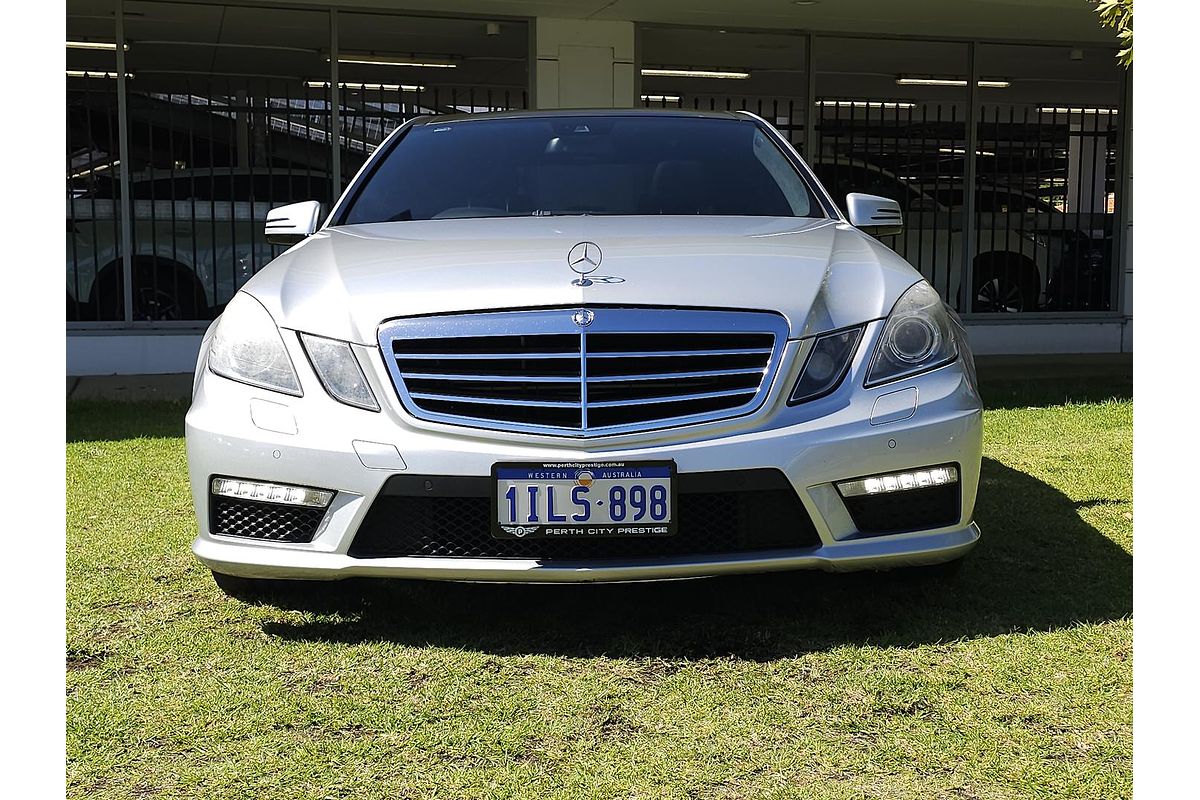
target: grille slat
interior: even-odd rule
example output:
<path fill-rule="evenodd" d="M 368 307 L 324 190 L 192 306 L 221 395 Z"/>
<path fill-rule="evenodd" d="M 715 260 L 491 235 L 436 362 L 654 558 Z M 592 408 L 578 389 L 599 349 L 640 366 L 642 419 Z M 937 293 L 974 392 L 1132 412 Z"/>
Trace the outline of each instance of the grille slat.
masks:
<path fill-rule="evenodd" d="M 527 359 L 563 359 L 573 355 L 578 356 L 578 351 L 573 353 L 555 352 L 512 352 L 504 353 L 490 352 L 396 353 L 397 358 L 405 360 L 444 360 L 467 359 L 493 359 L 504 360 Z M 652 355 L 660 355 L 656 353 Z"/>
<path fill-rule="evenodd" d="M 433 380 L 463 382 L 510 382 L 563 383 L 578 384 L 578 377 L 549 375 L 514 375 L 482 374 L 426 373 L 405 371 L 405 379 L 410 383 L 417 380 Z"/>
<path fill-rule="evenodd" d="M 427 400 L 447 402 L 461 402 L 484 403 L 491 405 L 531 406 L 553 408 L 560 407 L 579 408 L 580 402 L 538 400 L 528 399 L 507 399 L 491 397 L 479 397 L 456 395 L 448 395 L 428 393 L 412 393 L 411 397 L 417 400 Z"/>
<path fill-rule="evenodd" d="M 746 375 L 756 375 L 761 376 L 764 371 L 760 368 L 743 368 L 737 369 L 690 371 L 685 371 L 641 374 L 633 373 L 596 376 L 588 375 L 588 384 L 594 384 L 627 381 L 679 380 L 683 379 L 701 377 L 707 378 L 712 377 Z"/>
<path fill-rule="evenodd" d="M 634 398 L 621 400 L 601 401 L 589 401 L 589 408 L 600 408 L 621 407 L 654 404 L 660 404 L 722 398 L 753 394 L 754 389 L 738 389 L 713 392 Z"/>
<path fill-rule="evenodd" d="M 586 327 L 575 324 L 575 309 L 506 312 L 397 320 L 381 325 L 378 337 L 398 392 L 407 409 L 419 418 L 478 427 L 573 435 L 601 435 L 719 419 L 748 413 L 759 405 L 768 390 L 786 339 L 786 323 L 779 315 L 763 312 L 600 308 Z"/>
<path fill-rule="evenodd" d="M 747 349 L 735 348 L 700 350 L 650 350 L 623 352 L 593 352 L 589 349 L 592 345 L 590 336 L 588 359 L 622 358 L 681 358 L 732 355 L 771 355 L 772 348 L 755 348 Z"/>

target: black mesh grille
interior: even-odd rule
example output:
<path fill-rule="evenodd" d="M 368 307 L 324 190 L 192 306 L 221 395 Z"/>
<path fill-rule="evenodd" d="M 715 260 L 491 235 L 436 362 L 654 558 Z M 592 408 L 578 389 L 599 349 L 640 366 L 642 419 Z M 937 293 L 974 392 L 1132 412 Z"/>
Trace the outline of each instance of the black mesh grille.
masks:
<path fill-rule="evenodd" d="M 721 473 L 694 473 L 677 475 L 679 533 L 669 537 L 508 540 L 490 536 L 491 502 L 489 479 L 450 479 L 433 476 L 404 476 L 391 479 L 367 514 L 348 552 L 353 557 L 433 556 L 471 558 L 523 558 L 550 561 L 729 553 L 818 546 L 819 539 L 811 520 L 783 473 L 769 469 Z"/>
<path fill-rule="evenodd" d="M 311 542 L 325 514 L 326 509 L 272 503 L 210 495 L 211 530 L 213 534 L 295 543 Z"/>
<path fill-rule="evenodd" d="M 961 512 L 961 495 L 959 482 L 939 486 L 873 495 L 866 495 L 843 498 L 847 509 L 859 531 L 863 533 L 892 533 L 942 527 L 957 523 Z"/>

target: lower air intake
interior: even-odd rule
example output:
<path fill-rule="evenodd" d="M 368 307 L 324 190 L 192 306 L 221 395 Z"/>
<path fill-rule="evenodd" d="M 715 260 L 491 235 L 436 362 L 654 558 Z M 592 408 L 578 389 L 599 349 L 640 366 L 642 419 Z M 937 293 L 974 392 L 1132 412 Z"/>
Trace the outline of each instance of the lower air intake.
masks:
<path fill-rule="evenodd" d="M 937 486 L 871 495 L 862 495 L 842 498 L 857 529 L 862 533 L 871 534 L 895 533 L 943 527 L 956 524 L 961 514 L 961 498 L 960 483 L 956 482 Z"/>
<path fill-rule="evenodd" d="M 412 476 L 393 476 L 372 505 L 348 552 L 355 558 L 417 556 L 463 558 L 513 558 L 552 561 L 704 555 L 817 547 L 820 542 L 813 523 L 785 475 L 775 469 L 683 474 L 677 475 L 679 532 L 671 537 L 561 539 L 494 539 L 490 533 L 491 501 L 489 479 Z"/>
<path fill-rule="evenodd" d="M 210 494 L 210 530 L 212 534 L 291 543 L 307 543 L 313 540 L 327 509 L 274 503 L 234 498 Z"/>

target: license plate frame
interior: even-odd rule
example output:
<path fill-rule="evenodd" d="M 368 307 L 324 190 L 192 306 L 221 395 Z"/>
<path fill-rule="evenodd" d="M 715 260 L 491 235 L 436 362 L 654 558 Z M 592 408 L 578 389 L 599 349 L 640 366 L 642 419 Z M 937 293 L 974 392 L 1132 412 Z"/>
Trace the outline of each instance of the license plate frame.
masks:
<path fill-rule="evenodd" d="M 497 462 L 492 466 L 490 521 L 491 535 L 498 539 L 543 540 L 613 538 L 660 538 L 674 536 L 678 534 L 678 474 L 674 460 L 621 460 L 588 462 Z M 532 484 L 552 484 L 568 489 L 581 484 L 579 476 L 547 478 L 514 478 L 506 474 L 514 471 L 531 472 L 591 472 L 595 481 L 636 481 L 640 478 L 609 478 L 604 475 L 607 471 L 651 473 L 644 479 L 660 486 L 665 479 L 667 485 L 668 519 L 664 521 L 653 521 L 648 510 L 643 520 L 633 520 L 630 513 L 625 521 L 581 522 L 573 519 L 575 513 L 570 502 L 566 505 L 564 522 L 544 521 L 534 525 L 523 523 L 509 525 L 501 521 L 501 481 L 515 481 L 527 487 Z M 571 496 L 569 490 L 562 497 L 569 500 Z M 601 497 L 601 504 L 608 499 Z"/>

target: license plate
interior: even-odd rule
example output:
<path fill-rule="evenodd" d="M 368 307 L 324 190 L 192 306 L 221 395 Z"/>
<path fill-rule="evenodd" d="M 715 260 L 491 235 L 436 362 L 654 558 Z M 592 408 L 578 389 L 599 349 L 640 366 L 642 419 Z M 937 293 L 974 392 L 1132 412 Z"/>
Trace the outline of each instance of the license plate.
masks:
<path fill-rule="evenodd" d="M 675 466 L 673 461 L 617 462 L 503 463 L 494 465 L 493 536 L 506 539 L 670 536 L 676 531 L 674 482 Z"/>

